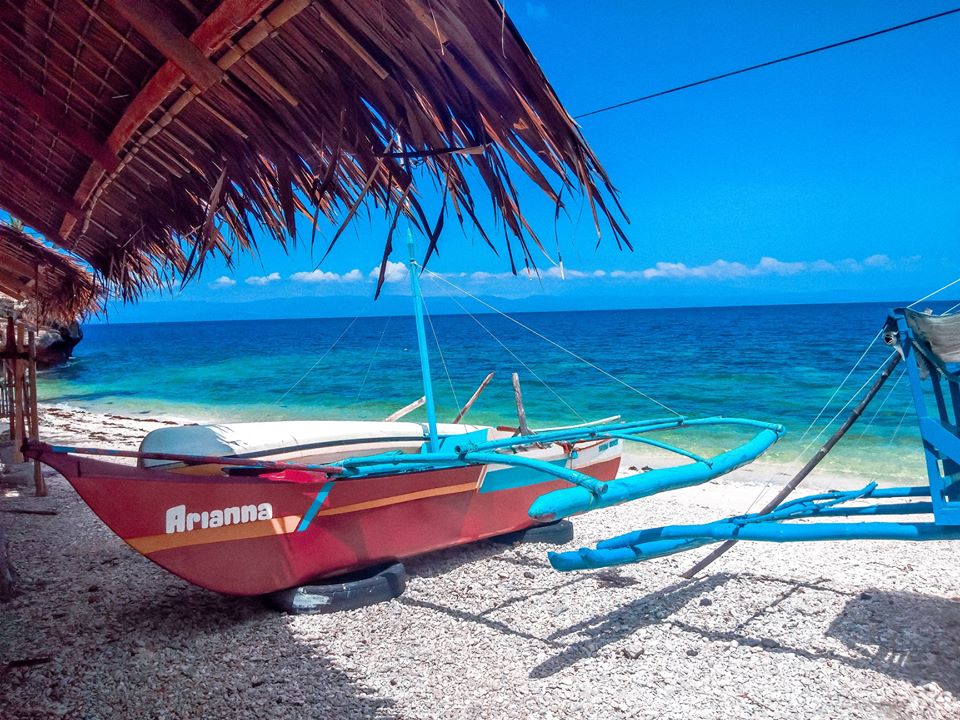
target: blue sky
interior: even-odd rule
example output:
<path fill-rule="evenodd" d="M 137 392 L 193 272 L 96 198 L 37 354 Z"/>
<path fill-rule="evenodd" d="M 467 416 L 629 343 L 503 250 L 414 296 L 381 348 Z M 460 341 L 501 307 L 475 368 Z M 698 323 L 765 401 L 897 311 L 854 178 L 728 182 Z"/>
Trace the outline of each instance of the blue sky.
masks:
<path fill-rule="evenodd" d="M 617 186 L 631 222 L 627 230 L 636 251 L 620 251 L 607 233 L 598 246 L 589 217 L 574 200 L 557 229 L 565 276 L 544 257 L 541 278 L 509 277 L 507 262 L 449 222 L 431 269 L 475 294 L 493 299 L 508 308 L 553 309 L 847 301 L 916 298 L 960 275 L 960 81 L 960 17 L 956 16 L 582 120 L 583 131 Z M 949 9 L 942 1 L 683 2 L 678 0 L 597 2 L 507 0 L 506 6 L 566 106 L 574 114 Z M 287 255 L 265 242 L 260 258 L 242 258 L 231 271 L 219 260 L 210 261 L 201 278 L 180 294 L 111 310 L 111 321 L 336 315 L 353 314 L 373 297 L 371 271 L 379 261 L 385 232 L 382 222 L 362 218 L 344 236 L 319 270 L 306 247 Z M 526 212 L 553 252 L 553 206 L 534 188 L 520 184 Z M 392 271 L 386 299 L 371 307 L 375 314 L 399 311 L 405 275 L 399 266 Z M 442 296 L 445 283 L 427 280 L 426 293 Z"/>

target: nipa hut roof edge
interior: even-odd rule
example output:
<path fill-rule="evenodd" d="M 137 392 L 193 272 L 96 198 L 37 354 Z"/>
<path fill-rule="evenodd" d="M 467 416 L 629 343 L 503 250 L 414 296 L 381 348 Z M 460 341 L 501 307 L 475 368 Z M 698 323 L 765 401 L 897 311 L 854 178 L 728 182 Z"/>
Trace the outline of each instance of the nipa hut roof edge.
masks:
<path fill-rule="evenodd" d="M 3 270 L 0 274 L 0 292 L 18 302 L 25 303 L 37 322 L 57 321 L 68 323 L 82 316 L 102 310 L 102 294 L 92 275 L 64 253 L 55 251 L 21 229 L 0 223 L 0 254 Z"/>
<path fill-rule="evenodd" d="M 574 189 L 585 193 L 596 228 L 607 223 L 617 243 L 629 243 L 618 222 L 622 217 L 610 181 L 497 0 L 232 0 L 155 4 L 149 0 L 108 0 L 92 6 L 80 0 L 22 0 L 1 9 L 7 32 L 0 42 L 0 150 L 0 206 L 87 262 L 127 299 L 149 287 L 197 272 L 207 254 L 255 251 L 261 233 L 285 246 L 296 235 L 295 214 L 338 225 L 330 247 L 367 198 L 386 209 L 393 228 L 402 212 L 431 239 L 424 263 L 432 257 L 447 215 L 476 226 L 487 243 L 495 245 L 480 221 L 467 170 L 472 165 L 503 222 L 508 262 L 533 265 L 537 235 L 522 213 L 510 166 L 518 168 L 558 205 Z M 412 157 L 443 191 L 442 209 L 436 218 L 427 218 L 409 165 Z M 392 229 L 381 250 L 384 260 L 390 253 Z"/>

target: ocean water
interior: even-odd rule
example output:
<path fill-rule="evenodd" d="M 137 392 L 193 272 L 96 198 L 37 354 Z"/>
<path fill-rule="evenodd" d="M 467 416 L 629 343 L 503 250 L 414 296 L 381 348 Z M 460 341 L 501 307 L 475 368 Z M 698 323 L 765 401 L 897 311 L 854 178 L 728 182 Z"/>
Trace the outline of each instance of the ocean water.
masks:
<path fill-rule="evenodd" d="M 883 324 L 890 303 L 610 311 L 516 314 L 516 319 L 644 394 L 638 393 L 498 315 L 443 315 L 430 318 L 437 342 L 431 350 L 439 419 L 449 421 L 489 371 L 496 377 L 467 416 L 468 421 L 493 424 L 516 424 L 511 372 L 520 373 L 527 416 L 532 426 L 558 425 L 619 414 L 631 420 L 671 414 L 648 398 L 690 417 L 725 415 L 781 422 L 789 432 L 767 458 L 797 465 L 815 451 L 836 425 L 826 425 L 891 352 L 878 341 L 815 425 L 810 425 Z M 42 374 L 39 390 L 41 401 L 125 414 L 179 416 L 205 421 L 300 419 L 381 419 L 422 395 L 413 317 L 362 317 L 338 319 L 91 325 L 69 364 Z M 911 481 L 923 475 L 922 458 L 906 378 L 898 383 L 899 369 L 860 421 L 825 463 L 825 468 L 868 474 L 880 480 Z M 729 447 L 737 439 L 728 432 L 690 430 L 672 437 L 704 452 Z M 422 408 L 407 419 L 425 420 Z M 941 302 L 930 306 L 937 312 L 948 307 Z"/>

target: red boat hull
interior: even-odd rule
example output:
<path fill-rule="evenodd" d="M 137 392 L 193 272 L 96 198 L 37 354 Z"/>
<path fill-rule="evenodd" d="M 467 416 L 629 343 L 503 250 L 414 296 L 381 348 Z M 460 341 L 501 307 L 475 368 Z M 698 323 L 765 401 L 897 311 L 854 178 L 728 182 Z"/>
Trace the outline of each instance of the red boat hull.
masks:
<path fill-rule="evenodd" d="M 483 488 L 486 468 L 475 466 L 332 482 L 322 475 L 285 473 L 272 477 L 204 477 L 149 470 L 42 451 L 40 459 L 63 474 L 102 521 L 133 548 L 173 574 L 202 587 L 232 595 L 258 595 L 371 566 L 522 529 L 533 524 L 526 512 L 538 495 L 569 485 L 561 480 L 497 482 L 495 491 Z M 620 461 L 618 456 L 578 469 L 603 481 L 615 478 Z"/>

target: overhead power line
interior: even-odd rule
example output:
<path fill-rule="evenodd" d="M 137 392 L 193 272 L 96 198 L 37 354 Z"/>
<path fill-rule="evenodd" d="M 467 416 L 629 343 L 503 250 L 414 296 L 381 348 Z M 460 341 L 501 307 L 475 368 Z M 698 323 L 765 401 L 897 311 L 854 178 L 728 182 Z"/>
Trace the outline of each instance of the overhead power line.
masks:
<path fill-rule="evenodd" d="M 576 115 L 574 119 L 580 119 L 670 94 L 774 65 L 858 42 L 956 14 L 960 12 L 960 7 L 935 14 L 862 35 L 790 55 L 710 77 L 675 87 L 621 102 Z"/>

